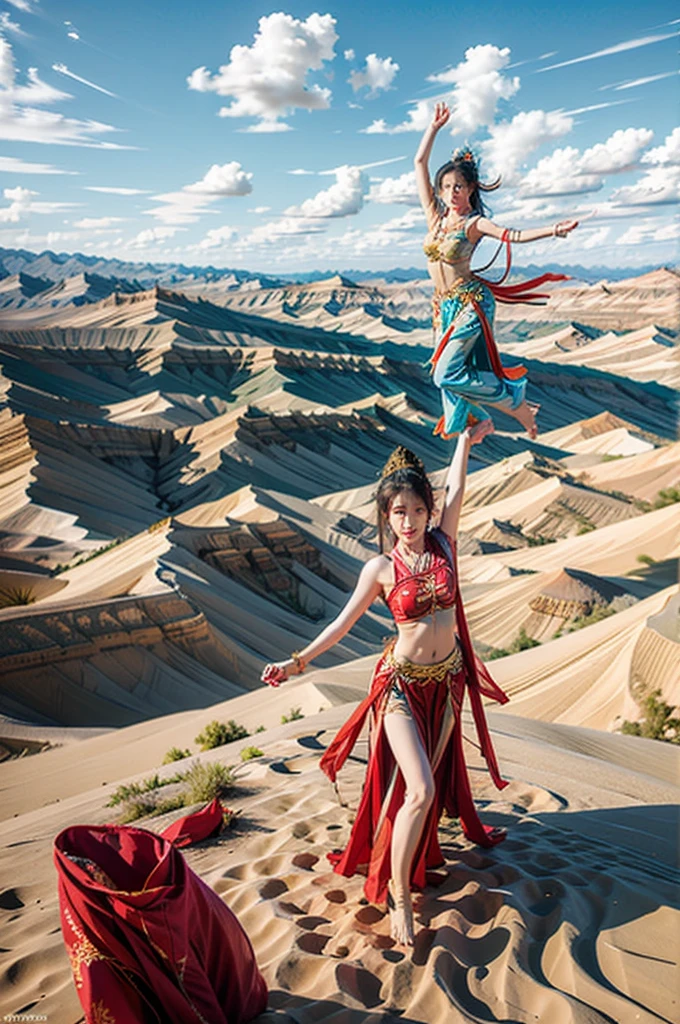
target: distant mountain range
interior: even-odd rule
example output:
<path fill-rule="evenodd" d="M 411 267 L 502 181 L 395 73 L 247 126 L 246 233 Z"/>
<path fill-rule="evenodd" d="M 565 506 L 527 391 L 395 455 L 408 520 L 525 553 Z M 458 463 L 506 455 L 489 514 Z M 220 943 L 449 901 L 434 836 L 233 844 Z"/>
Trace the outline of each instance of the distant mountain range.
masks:
<path fill-rule="evenodd" d="M 356 269 L 328 269 L 277 276 L 236 269 L 194 265 L 122 261 L 77 253 L 57 253 L 47 250 L 37 254 L 24 249 L 0 249 L 0 280 L 20 273 L 49 282 L 58 282 L 83 273 L 133 282 L 146 289 L 157 283 L 167 287 L 184 282 L 219 282 L 236 288 L 250 282 L 256 287 L 279 287 L 287 283 L 309 283 L 337 275 L 355 282 L 382 280 L 388 283 L 397 283 L 426 278 L 424 267 L 396 268 L 384 271 L 371 271 Z M 564 273 L 581 282 L 594 283 L 602 280 L 617 281 L 639 276 L 657 268 L 653 265 L 634 268 L 617 268 L 600 265 L 593 267 L 552 263 L 539 265 L 516 266 L 512 274 L 516 278 L 530 277 L 545 272 Z"/>

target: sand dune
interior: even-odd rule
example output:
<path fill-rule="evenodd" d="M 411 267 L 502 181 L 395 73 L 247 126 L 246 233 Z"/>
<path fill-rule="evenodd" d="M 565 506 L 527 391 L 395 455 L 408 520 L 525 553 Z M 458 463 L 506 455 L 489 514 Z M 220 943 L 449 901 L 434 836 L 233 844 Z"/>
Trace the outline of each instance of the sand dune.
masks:
<path fill-rule="evenodd" d="M 324 855 L 344 842 L 359 795 L 366 749 L 363 739 L 339 781 L 339 799 L 316 767 L 320 752 L 365 691 L 391 621 L 380 601 L 303 676 L 266 693 L 258 683 L 262 665 L 309 641 L 343 606 L 362 565 L 377 549 L 374 494 L 381 467 L 394 445 L 405 442 L 423 457 L 441 497 L 451 447 L 431 435 L 440 403 L 425 366 L 431 344 L 428 283 L 355 285 L 341 277 L 299 286 L 230 278 L 151 288 L 65 272 L 57 285 L 23 274 L 0 282 L 0 759 L 3 950 L 0 1012 L 39 1012 L 69 1024 L 81 1018 L 59 929 L 50 850 L 54 833 L 73 821 L 104 822 L 118 813 L 105 805 L 118 784 L 178 770 L 160 763 L 172 745 L 197 752 L 195 737 L 208 721 L 234 719 L 256 735 L 199 756 L 205 762 L 240 763 L 240 750 L 256 742 L 264 754 L 242 767 L 241 788 L 227 798 L 242 812 L 238 829 L 188 851 L 189 861 L 241 917 L 271 989 L 270 1009 L 260 1022 L 504 1020 L 598 1022 L 675 1020 L 673 959 L 658 954 L 658 935 L 677 931 L 676 868 L 677 746 L 617 734 L 624 719 L 639 720 L 642 699 L 657 688 L 672 705 L 680 702 L 677 570 L 680 504 L 654 508 L 659 492 L 680 487 L 680 447 L 675 439 L 677 367 L 676 275 L 664 270 L 628 282 L 558 288 L 542 310 L 500 309 L 498 335 L 504 357 L 528 363 L 530 397 L 541 403 L 539 438 L 531 442 L 500 414 L 496 433 L 473 451 L 461 526 L 461 581 L 472 634 L 481 657 L 501 653 L 527 637 L 541 644 L 489 662 L 512 703 L 489 714 L 508 789 L 493 791 L 472 743 L 466 744 L 474 793 L 486 822 L 508 826 L 509 839 L 490 854 L 470 848 L 454 819 L 441 822 L 447 869 L 418 899 L 418 939 L 412 954 L 393 947 L 384 910 L 361 902 L 361 880 L 331 875 Z M 305 719 L 279 724 L 296 707 Z M 161 830 L 169 816 L 141 822 Z"/>
<path fill-rule="evenodd" d="M 316 768 L 319 751 L 347 712 L 342 706 L 259 736 L 266 755 L 243 772 L 244 793 L 235 800 L 247 816 L 238 830 L 187 852 L 188 860 L 238 914 L 250 936 L 271 990 L 270 1005 L 283 1021 L 333 1020 L 355 1024 L 371 1015 L 402 1013 L 412 1020 L 439 1021 L 455 1014 L 470 1020 L 492 1013 L 501 1019 L 529 1012 L 559 1020 L 666 1020 L 673 990 L 672 965 L 657 957 L 657 927 L 673 930 L 677 918 L 672 906 L 672 851 L 663 839 L 677 790 L 664 778 L 673 768 L 667 757 L 648 758 L 650 774 L 632 775 L 625 765 L 635 739 L 543 725 L 543 733 L 532 733 L 524 719 L 503 717 L 495 739 L 512 782 L 501 798 L 489 787 L 473 753 L 471 763 L 475 795 L 482 803 L 484 820 L 508 826 L 509 840 L 489 854 L 470 849 L 454 821 L 443 825 L 442 842 L 450 866 L 437 888 L 429 888 L 417 902 L 418 939 L 412 958 L 392 946 L 383 909 L 361 905 L 361 878 L 343 879 L 329 872 L 324 854 L 345 840 L 352 811 L 340 805 Z M 61 942 L 49 858 L 52 836 L 77 813 L 93 823 L 111 817 L 104 805 L 111 787 L 98 787 L 39 810 L 26 812 L 4 826 L 3 862 L 14 881 L 4 898 L 8 916 L 3 961 L 16 981 L 2 999 L 2 1009 L 28 1004 L 42 995 L 41 1010 L 75 1023 L 80 1013 Z M 363 765 L 358 761 L 342 773 L 341 796 L 353 807 L 358 795 Z M 606 789 L 593 790 L 593 758 L 606 778 Z M 570 969 L 576 941 L 580 941 L 579 970 Z M 85 741 L 89 746 L 110 744 L 109 736 Z M 208 760 L 225 760 L 224 749 L 203 756 Z M 185 736 L 192 734 L 197 722 L 186 722 Z M 30 833 L 30 868 L 25 842 Z M 54 759 L 60 750 L 39 756 Z M 644 927 L 651 915 L 655 929 Z"/>

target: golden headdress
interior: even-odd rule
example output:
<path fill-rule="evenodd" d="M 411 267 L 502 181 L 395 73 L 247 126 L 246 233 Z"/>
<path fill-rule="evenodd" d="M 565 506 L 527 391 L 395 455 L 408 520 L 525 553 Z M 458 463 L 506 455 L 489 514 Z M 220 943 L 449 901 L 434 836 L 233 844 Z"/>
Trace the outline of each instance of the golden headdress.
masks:
<path fill-rule="evenodd" d="M 424 465 L 420 458 L 407 448 L 405 446 L 399 445 L 390 455 L 381 472 L 381 479 L 388 477 L 398 471 L 407 469 L 412 470 L 424 476 L 426 475 Z"/>

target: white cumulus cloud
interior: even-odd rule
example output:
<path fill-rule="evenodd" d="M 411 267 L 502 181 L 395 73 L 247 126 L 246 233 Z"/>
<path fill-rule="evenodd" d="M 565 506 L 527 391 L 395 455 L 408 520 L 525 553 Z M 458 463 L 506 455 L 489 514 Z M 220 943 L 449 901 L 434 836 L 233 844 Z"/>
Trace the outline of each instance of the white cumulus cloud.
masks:
<path fill-rule="evenodd" d="M 471 133 L 483 126 L 489 126 L 493 123 L 499 101 L 512 97 L 520 87 L 520 79 L 502 73 L 508 68 L 510 60 L 510 48 L 500 48 L 492 44 L 481 44 L 466 49 L 463 61 L 446 71 L 429 76 L 428 80 L 446 87 L 440 96 L 418 101 L 412 105 L 404 121 L 394 126 L 389 126 L 384 119 L 374 120 L 371 125 L 361 131 L 365 134 L 396 134 L 404 132 L 423 132 L 430 122 L 435 104 L 440 99 L 446 100 L 451 106 L 450 134 Z"/>
<path fill-rule="evenodd" d="M 361 168 L 353 166 L 343 166 L 335 169 L 336 182 L 329 188 L 321 191 L 298 206 L 292 206 L 285 210 L 286 215 L 293 217 L 298 216 L 310 218 L 335 218 L 357 214 L 363 205 L 364 196 L 368 188 L 368 182 Z"/>
<path fill-rule="evenodd" d="M 481 44 L 467 49 L 463 60 L 457 66 L 446 71 L 429 77 L 430 81 L 454 85 L 451 100 L 451 133 L 472 132 L 482 125 L 490 125 L 493 121 L 499 101 L 513 96 L 520 87 L 520 78 L 509 77 L 501 73 L 510 63 L 510 48 L 501 48 L 491 44 Z"/>
<path fill-rule="evenodd" d="M 617 129 L 604 143 L 599 143 L 584 151 L 580 161 L 580 169 L 583 173 L 608 174 L 627 170 L 637 162 L 643 150 L 652 141 L 653 133 L 650 129 L 642 128 Z"/>
<path fill-rule="evenodd" d="M 288 126 L 279 120 L 296 109 L 316 110 L 330 106 L 331 90 L 307 82 L 309 73 L 321 69 L 325 62 L 334 59 L 334 45 L 338 37 L 335 31 L 335 19 L 329 14 L 312 13 L 304 22 L 280 11 L 261 18 L 252 45 L 236 45 L 230 50 L 229 60 L 213 75 L 204 67 L 196 68 L 187 79 L 189 88 L 201 92 L 212 92 L 231 99 L 231 103 L 218 112 L 222 117 L 249 117 L 258 119 L 257 129 L 267 131 L 286 130 Z"/>
<path fill-rule="evenodd" d="M 34 198 L 38 193 L 21 186 L 11 188 L 4 188 L 3 193 L 4 198 L 9 201 L 9 206 L 0 207 L 0 222 L 11 223 L 17 223 L 25 216 L 31 214 L 51 214 L 72 208 L 76 204 L 57 202 L 36 201 Z"/>
<path fill-rule="evenodd" d="M 529 155 L 541 145 L 554 140 L 568 133 L 573 128 L 573 119 L 560 111 L 547 111 L 537 109 L 529 111 L 522 111 L 508 121 L 502 121 L 489 127 L 490 138 L 481 144 L 481 150 L 488 163 L 492 175 L 502 174 L 506 183 L 512 183 L 515 178 L 517 169 L 525 163 Z"/>
<path fill-rule="evenodd" d="M 127 247 L 133 249 L 144 249 L 174 236 L 180 228 L 167 226 L 163 226 L 144 229 L 139 232 L 131 241 L 127 243 Z"/>
<path fill-rule="evenodd" d="M 218 228 L 210 229 L 204 238 L 199 242 L 195 248 L 199 250 L 207 250 L 221 247 L 235 238 L 238 232 L 232 227 L 226 225 Z"/>
<path fill-rule="evenodd" d="M 370 201 L 383 204 L 398 203 L 413 206 L 419 205 L 419 199 L 416 186 L 415 171 L 410 171 L 394 178 L 386 178 L 379 182 L 372 185 L 368 197 Z"/>
<path fill-rule="evenodd" d="M 378 57 L 374 52 L 368 55 L 363 69 L 352 71 L 348 80 L 354 92 L 366 88 L 370 97 L 376 96 L 381 91 L 387 90 L 391 87 L 395 77 L 399 70 L 399 64 L 393 61 L 391 57 L 383 58 Z"/>
<path fill-rule="evenodd" d="M 521 192 L 535 196 L 568 195 L 597 191 L 604 185 L 604 175 L 618 173 L 628 170 L 637 163 L 643 150 L 653 138 L 653 132 L 645 128 L 629 128 L 615 131 L 605 142 L 596 144 L 582 153 L 574 147 L 556 148 L 552 154 L 541 159 L 535 167 L 528 172 L 521 183 Z"/>
<path fill-rule="evenodd" d="M 680 165 L 680 127 L 676 127 L 666 138 L 663 144 L 650 150 L 642 156 L 641 162 L 646 163 L 662 165 Z"/>
<path fill-rule="evenodd" d="M 243 171 L 240 163 L 234 161 L 223 165 L 213 164 L 200 181 L 190 184 L 177 191 L 156 195 L 152 197 L 160 206 L 144 211 L 163 223 L 177 225 L 194 223 L 203 215 L 210 212 L 212 204 L 222 197 L 232 196 L 245 196 L 252 192 L 252 173 Z"/>
<path fill-rule="evenodd" d="M 252 173 L 244 171 L 236 160 L 223 165 L 213 164 L 200 181 L 185 187 L 183 191 L 213 196 L 243 196 L 252 193 Z"/>
<path fill-rule="evenodd" d="M 612 201 L 627 206 L 639 206 L 661 204 L 672 204 L 680 201 L 680 165 L 662 165 L 651 167 L 634 185 L 616 189 L 612 195 Z"/>

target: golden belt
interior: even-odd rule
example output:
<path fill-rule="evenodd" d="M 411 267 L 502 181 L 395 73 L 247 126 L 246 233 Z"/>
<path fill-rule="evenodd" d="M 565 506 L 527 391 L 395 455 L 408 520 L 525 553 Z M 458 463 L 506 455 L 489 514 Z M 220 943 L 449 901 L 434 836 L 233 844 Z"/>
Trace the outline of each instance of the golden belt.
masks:
<path fill-rule="evenodd" d="M 396 658 L 394 654 L 394 643 L 387 648 L 384 655 L 384 663 L 406 682 L 422 686 L 432 682 L 442 682 L 451 674 L 459 672 L 463 667 L 462 653 L 457 642 L 456 645 L 449 655 L 443 660 L 432 664 L 421 664 L 412 662 L 405 658 Z"/>

